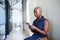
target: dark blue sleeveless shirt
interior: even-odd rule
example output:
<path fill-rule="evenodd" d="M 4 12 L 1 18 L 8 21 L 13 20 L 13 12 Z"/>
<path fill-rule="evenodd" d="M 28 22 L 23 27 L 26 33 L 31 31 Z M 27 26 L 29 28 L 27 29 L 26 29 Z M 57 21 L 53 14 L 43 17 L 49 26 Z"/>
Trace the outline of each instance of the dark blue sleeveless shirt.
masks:
<path fill-rule="evenodd" d="M 33 25 L 40 29 L 40 30 L 44 30 L 44 24 L 45 18 L 42 16 L 39 20 L 37 19 L 34 20 Z M 37 38 L 40 38 L 47 37 L 47 34 L 45 35 L 41 33 L 38 33 L 38 32 L 34 30 L 35 31 L 31 31 L 34 33 L 32 36 L 25 39 L 23 40 L 37 40 Z"/>
<path fill-rule="evenodd" d="M 40 30 L 44 30 L 44 24 L 45 18 L 43 16 L 38 20 L 39 19 L 34 20 L 33 25 L 40 29 Z M 34 32 L 34 36 L 35 35 L 38 37 L 42 38 L 48 36 L 41 33 L 39 33 L 36 31 L 32 31 Z"/>

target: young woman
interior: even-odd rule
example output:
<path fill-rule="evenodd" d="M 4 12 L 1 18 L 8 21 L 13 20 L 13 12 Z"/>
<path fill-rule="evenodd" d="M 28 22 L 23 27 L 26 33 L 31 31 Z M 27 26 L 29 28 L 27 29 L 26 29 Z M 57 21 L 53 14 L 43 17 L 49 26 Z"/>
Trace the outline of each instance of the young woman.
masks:
<path fill-rule="evenodd" d="M 34 34 L 32 36 L 25 39 L 23 40 L 48 40 L 47 37 L 47 33 L 49 29 L 49 21 L 45 18 L 44 17 L 43 15 L 42 17 L 42 8 L 41 7 L 37 7 L 35 8 L 34 9 L 34 16 L 37 18 L 33 21 L 33 25 L 29 25 L 29 27 Z"/>

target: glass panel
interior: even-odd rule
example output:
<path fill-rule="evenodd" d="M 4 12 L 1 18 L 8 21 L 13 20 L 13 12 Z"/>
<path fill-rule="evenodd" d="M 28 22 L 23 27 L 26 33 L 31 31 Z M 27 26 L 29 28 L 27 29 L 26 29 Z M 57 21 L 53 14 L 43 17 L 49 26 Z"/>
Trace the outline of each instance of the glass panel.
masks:
<path fill-rule="evenodd" d="M 0 40 L 4 40 L 5 38 L 5 9 L 4 0 L 0 0 Z"/>
<path fill-rule="evenodd" d="M 10 5 L 14 6 L 12 5 L 18 4 L 16 3 L 23 1 L 21 0 L 9 0 L 10 4 Z"/>
<path fill-rule="evenodd" d="M 13 26 L 16 26 L 21 27 L 22 25 L 22 1 L 20 0 L 13 0 L 15 1 L 19 1 L 14 5 L 12 5 L 14 6 L 10 5 L 11 9 L 10 16 L 10 22 L 12 23 L 12 28 L 15 28 Z M 15 3 L 12 1 L 12 3 L 11 4 Z"/>

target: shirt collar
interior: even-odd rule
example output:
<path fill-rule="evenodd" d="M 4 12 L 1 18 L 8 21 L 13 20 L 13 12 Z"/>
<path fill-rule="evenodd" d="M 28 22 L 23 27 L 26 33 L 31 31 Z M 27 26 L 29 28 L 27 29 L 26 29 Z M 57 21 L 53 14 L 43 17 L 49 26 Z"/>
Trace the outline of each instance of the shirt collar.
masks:
<path fill-rule="evenodd" d="M 45 18 L 43 16 L 38 20 L 38 17 L 36 20 L 41 21 L 42 20 Z"/>

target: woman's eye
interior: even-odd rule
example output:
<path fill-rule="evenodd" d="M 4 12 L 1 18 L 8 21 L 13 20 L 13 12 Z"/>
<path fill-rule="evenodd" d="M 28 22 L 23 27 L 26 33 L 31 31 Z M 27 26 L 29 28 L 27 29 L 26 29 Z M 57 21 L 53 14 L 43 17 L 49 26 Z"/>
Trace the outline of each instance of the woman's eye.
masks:
<path fill-rule="evenodd" d="M 38 12 L 33 12 L 36 13 Z"/>

